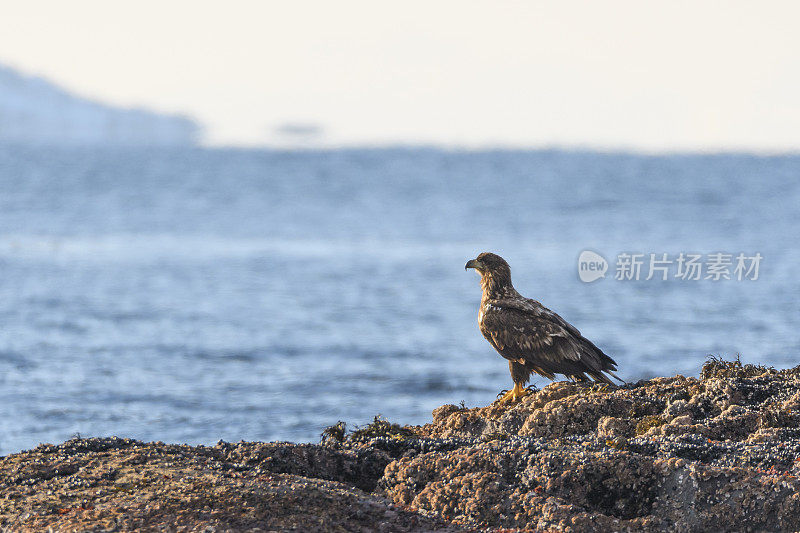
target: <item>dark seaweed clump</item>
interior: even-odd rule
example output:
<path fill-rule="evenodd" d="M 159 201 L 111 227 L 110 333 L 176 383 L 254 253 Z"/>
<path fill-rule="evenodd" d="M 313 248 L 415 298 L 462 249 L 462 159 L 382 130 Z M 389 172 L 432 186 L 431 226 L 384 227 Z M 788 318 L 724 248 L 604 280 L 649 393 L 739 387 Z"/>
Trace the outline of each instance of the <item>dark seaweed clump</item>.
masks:
<path fill-rule="evenodd" d="M 331 442 L 342 442 L 345 440 L 346 432 L 346 422 L 342 421 L 338 421 L 336 424 L 326 427 L 321 434 L 321 444 L 325 444 Z"/>
<path fill-rule="evenodd" d="M 738 353 L 735 360 L 726 360 L 720 357 L 711 355 L 702 367 L 700 374 L 700 380 L 715 378 L 746 378 L 763 375 L 768 372 L 776 372 L 775 368 L 762 365 L 746 364 L 742 364 Z"/>
<path fill-rule="evenodd" d="M 402 426 L 396 423 L 389 422 L 380 415 L 376 415 L 371 423 L 362 427 L 358 427 L 348 435 L 346 429 L 346 423 L 341 421 L 324 429 L 321 435 L 321 443 L 346 442 L 366 442 L 376 438 L 393 439 L 401 440 L 417 436 L 410 428 Z"/>
<path fill-rule="evenodd" d="M 396 423 L 392 423 L 383 418 L 379 415 L 376 415 L 372 423 L 360 428 L 356 429 L 349 437 L 351 441 L 361 441 L 361 442 L 380 437 L 403 439 L 415 436 L 415 433 L 407 427 L 404 427 Z"/>

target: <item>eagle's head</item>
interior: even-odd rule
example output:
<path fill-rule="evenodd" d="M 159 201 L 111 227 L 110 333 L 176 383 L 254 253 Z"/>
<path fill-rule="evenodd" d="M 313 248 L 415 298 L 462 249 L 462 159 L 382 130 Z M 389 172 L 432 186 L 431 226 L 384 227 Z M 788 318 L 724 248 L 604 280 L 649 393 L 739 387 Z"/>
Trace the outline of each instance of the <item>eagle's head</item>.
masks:
<path fill-rule="evenodd" d="M 511 281 L 510 268 L 507 262 L 500 256 L 489 252 L 485 252 L 478 255 L 477 258 L 468 261 L 465 266 L 465 270 L 471 268 L 475 269 L 481 276 L 483 285 L 485 289 L 490 287 L 495 288 L 502 288 L 507 286 L 511 286 Z"/>

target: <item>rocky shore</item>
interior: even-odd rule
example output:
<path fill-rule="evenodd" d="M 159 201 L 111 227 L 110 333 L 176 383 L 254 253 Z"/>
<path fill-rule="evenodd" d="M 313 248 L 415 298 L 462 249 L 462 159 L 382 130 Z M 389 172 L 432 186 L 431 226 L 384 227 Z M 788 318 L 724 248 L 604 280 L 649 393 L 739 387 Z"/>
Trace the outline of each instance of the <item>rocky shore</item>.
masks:
<path fill-rule="evenodd" d="M 800 528 L 800 369 L 782 370 L 711 359 L 697 378 L 658 378 L 618 387 L 556 382 L 512 405 L 493 404 L 480 408 L 446 405 L 434 410 L 431 424 L 404 427 L 382 420 L 348 433 L 343 423 L 326 429 L 321 445 L 281 443 L 220 443 L 212 447 L 149 443 L 117 438 L 75 439 L 0 458 L 0 528 L 11 531 L 301 531 L 794 531 Z"/>

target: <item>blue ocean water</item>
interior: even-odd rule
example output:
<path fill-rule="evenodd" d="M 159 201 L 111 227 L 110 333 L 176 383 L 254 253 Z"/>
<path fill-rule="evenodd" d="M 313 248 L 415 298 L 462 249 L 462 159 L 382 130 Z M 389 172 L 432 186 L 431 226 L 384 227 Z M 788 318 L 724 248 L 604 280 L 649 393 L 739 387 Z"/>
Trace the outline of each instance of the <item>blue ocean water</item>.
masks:
<path fill-rule="evenodd" d="M 695 374 L 709 353 L 785 367 L 797 365 L 800 352 L 800 250 L 800 156 L 705 155 L 656 156 L 554 151 L 451 151 L 416 148 L 280 152 L 259 150 L 31 148 L 4 146 L 0 156 L 0 454 L 80 435 L 114 435 L 172 442 L 211 443 L 221 439 L 316 441 L 322 428 L 339 420 L 362 424 L 378 413 L 400 423 L 423 423 L 441 403 L 487 404 L 510 383 L 507 366 L 477 331 L 478 280 L 463 264 L 481 251 L 494 251 L 508 258 L 517 290 L 556 310 L 619 362 L 619 374 L 629 380 L 656 375 Z M 614 259 L 620 253 L 720 252 L 763 255 L 757 281 L 614 280 Z M 599 252 L 611 262 L 606 278 L 587 285 L 577 278 L 577 257 L 584 248 Z"/>

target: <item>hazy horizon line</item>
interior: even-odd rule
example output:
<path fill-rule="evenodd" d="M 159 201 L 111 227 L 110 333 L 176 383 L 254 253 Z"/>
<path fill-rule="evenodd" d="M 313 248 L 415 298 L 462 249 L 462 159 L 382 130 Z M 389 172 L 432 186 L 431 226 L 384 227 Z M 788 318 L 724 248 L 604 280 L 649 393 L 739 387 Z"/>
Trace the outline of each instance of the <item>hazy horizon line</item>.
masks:
<path fill-rule="evenodd" d="M 465 143 L 400 141 L 394 142 L 353 142 L 300 144 L 296 145 L 275 143 L 209 143 L 201 140 L 195 147 L 210 150 L 272 151 L 281 152 L 312 152 L 374 150 L 429 150 L 433 151 L 474 153 L 487 152 L 543 152 L 584 153 L 618 155 L 665 156 L 676 155 L 747 155 L 769 157 L 792 156 L 800 156 L 800 147 L 792 148 L 721 147 L 695 148 L 686 147 L 664 148 L 646 148 L 629 145 L 597 144 L 590 143 L 570 144 L 549 143 L 543 144 L 503 143 Z"/>
<path fill-rule="evenodd" d="M 309 153 L 361 151 L 429 151 L 459 153 L 527 153 L 540 152 L 609 155 L 625 155 L 649 157 L 674 156 L 740 156 L 763 157 L 800 157 L 800 148 L 786 149 L 763 149 L 743 147 L 654 149 L 629 146 L 578 144 L 550 144 L 530 145 L 507 143 L 466 144 L 426 142 L 346 143 L 322 143 L 310 145 L 291 145 L 268 143 L 209 143 L 201 141 L 194 144 L 171 144 L 115 143 L 49 142 L 29 142 L 0 140 L 0 148 L 8 147 L 36 149 L 120 150 L 133 149 L 160 150 L 195 150 L 218 151 Z"/>

